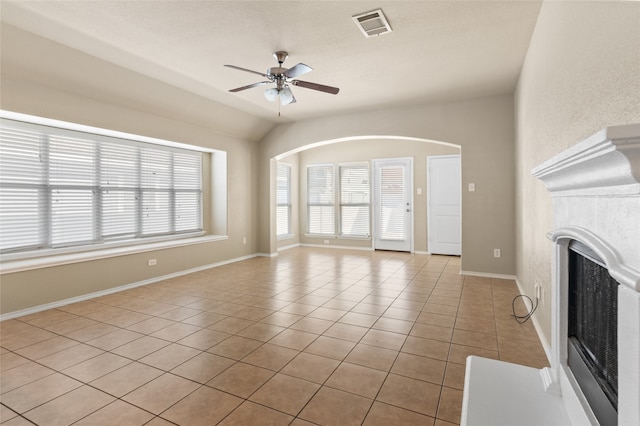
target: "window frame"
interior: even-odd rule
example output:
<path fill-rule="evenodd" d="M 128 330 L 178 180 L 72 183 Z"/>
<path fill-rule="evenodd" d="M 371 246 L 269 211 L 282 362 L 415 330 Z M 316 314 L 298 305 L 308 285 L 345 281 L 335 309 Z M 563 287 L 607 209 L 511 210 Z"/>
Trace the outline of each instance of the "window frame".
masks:
<path fill-rule="evenodd" d="M 287 228 L 285 233 L 278 233 L 278 226 L 276 226 L 276 235 L 278 239 L 285 239 L 293 236 L 292 229 L 292 165 L 284 162 L 277 162 L 276 169 L 276 224 L 280 223 L 280 218 L 278 216 L 279 207 L 287 207 Z M 280 176 L 280 167 L 286 168 L 286 202 L 283 203 L 279 201 L 278 193 L 280 190 L 278 186 L 278 180 Z"/>
<path fill-rule="evenodd" d="M 0 266 L 0 273 L 13 272 L 124 255 L 159 249 L 195 244 L 228 239 L 227 232 L 226 202 L 227 196 L 227 153 L 223 151 L 187 144 L 116 131 L 7 111 L 0 109 L 0 118 L 66 130 L 92 134 L 99 138 L 113 138 L 129 140 L 135 143 L 143 143 L 198 152 L 202 155 L 201 185 L 201 217 L 202 231 L 190 232 L 113 241 L 88 245 L 73 245 L 57 248 L 44 248 L 35 250 L 10 252 L 2 255 Z"/>
<path fill-rule="evenodd" d="M 334 163 L 319 163 L 317 164 L 310 164 L 306 166 L 306 230 L 306 235 L 318 237 L 336 237 L 336 220 L 335 207 L 336 203 L 335 188 L 336 168 Z M 313 202 L 309 199 L 312 197 L 312 193 L 310 185 L 310 171 L 315 168 L 328 168 L 331 167 L 331 173 L 326 175 L 331 177 L 331 182 L 332 186 L 329 188 L 332 192 L 330 199 L 330 201 L 323 202 L 315 201 Z M 311 225 L 311 209 L 316 207 L 322 208 L 331 207 L 331 208 L 333 214 L 331 226 L 333 228 L 332 232 L 322 233 L 324 232 L 312 232 Z"/>
<path fill-rule="evenodd" d="M 307 177 L 306 188 L 307 194 L 306 207 L 307 215 L 306 219 L 307 225 L 305 236 L 314 238 L 329 238 L 346 239 L 371 240 L 371 193 L 372 189 L 371 176 L 371 164 L 367 161 L 360 162 L 328 163 L 307 164 Z M 342 203 L 342 170 L 348 168 L 362 167 L 363 165 L 368 169 L 369 191 L 369 203 Z M 332 167 L 333 198 L 331 203 L 310 203 L 309 198 L 309 169 L 315 167 L 328 167 Z M 348 234 L 342 232 L 343 221 L 342 206 L 367 206 L 368 212 L 368 235 Z M 333 229 L 331 233 L 310 232 L 310 207 L 314 206 L 333 206 Z"/>
<path fill-rule="evenodd" d="M 370 239 L 371 235 L 371 193 L 372 189 L 371 184 L 371 168 L 369 162 L 355 162 L 351 163 L 337 163 L 338 180 L 337 178 L 338 189 L 336 195 L 338 199 L 337 203 L 338 231 L 338 236 L 341 238 L 360 239 Z M 344 187 L 342 177 L 343 179 L 343 170 L 348 169 L 361 169 L 366 167 L 368 184 L 368 200 L 366 203 L 362 202 L 354 202 L 352 203 L 344 202 L 343 197 L 343 191 Z M 368 212 L 367 219 L 367 234 L 348 234 L 343 231 L 343 226 L 345 222 L 343 212 L 343 207 L 366 207 Z"/>

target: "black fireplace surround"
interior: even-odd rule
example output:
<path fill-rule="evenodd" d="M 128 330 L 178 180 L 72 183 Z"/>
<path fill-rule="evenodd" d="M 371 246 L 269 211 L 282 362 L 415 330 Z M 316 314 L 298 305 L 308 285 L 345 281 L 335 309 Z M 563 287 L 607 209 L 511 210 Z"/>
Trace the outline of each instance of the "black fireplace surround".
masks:
<path fill-rule="evenodd" d="M 601 425 L 617 425 L 617 401 L 618 379 L 617 348 L 617 296 L 619 283 L 610 276 L 604 262 L 588 247 L 575 240 L 569 244 L 569 261 L 568 356 L 567 364 Z"/>

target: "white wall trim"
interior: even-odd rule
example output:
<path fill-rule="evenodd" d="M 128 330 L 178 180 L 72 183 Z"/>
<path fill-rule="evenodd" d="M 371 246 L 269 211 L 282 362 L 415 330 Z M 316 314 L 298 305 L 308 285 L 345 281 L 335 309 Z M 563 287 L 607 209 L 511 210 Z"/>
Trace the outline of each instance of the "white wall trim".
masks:
<path fill-rule="evenodd" d="M 490 278 L 499 279 L 512 280 L 516 280 L 516 275 L 498 274 L 481 272 L 471 271 L 460 270 L 460 275 L 473 276 Z"/>
<path fill-rule="evenodd" d="M 173 273 L 144 280 L 83 295 L 25 309 L 4 314 L 0 314 L 0 321 L 2 321 L 27 315 L 50 309 L 51 309 L 111 294 L 146 285 L 204 270 L 213 268 L 249 259 L 259 256 L 258 254 L 253 254 L 197 267 Z"/>
<path fill-rule="evenodd" d="M 300 247 L 301 244 L 300 243 L 296 243 L 294 244 L 293 244 L 281 247 L 278 248 L 278 252 L 298 247 Z"/>
<path fill-rule="evenodd" d="M 549 343 L 545 337 L 543 330 L 539 322 L 538 323 L 536 312 L 531 317 L 531 319 L 537 334 L 545 352 L 547 358 L 550 364 L 552 364 L 552 354 L 551 347 Z M 526 294 L 518 278 L 516 276 L 515 281 L 517 286 L 520 294 Z"/>
<path fill-rule="evenodd" d="M 416 254 L 423 255 L 430 255 L 432 254 L 428 251 L 415 251 L 412 253 Z"/>
<path fill-rule="evenodd" d="M 255 256 L 260 257 L 277 257 L 278 255 L 278 251 L 271 253 L 256 253 Z"/>

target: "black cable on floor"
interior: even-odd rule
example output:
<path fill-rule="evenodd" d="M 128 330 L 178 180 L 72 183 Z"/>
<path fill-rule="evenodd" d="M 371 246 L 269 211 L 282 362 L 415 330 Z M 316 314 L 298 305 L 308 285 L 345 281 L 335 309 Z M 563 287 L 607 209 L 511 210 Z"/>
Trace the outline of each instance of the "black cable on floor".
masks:
<path fill-rule="evenodd" d="M 519 324 L 523 324 L 529 320 L 532 316 L 536 310 L 538 306 L 538 298 L 536 298 L 535 305 L 530 297 L 526 295 L 518 295 L 513 298 L 512 304 L 512 308 L 513 316 Z M 515 303 L 518 298 L 524 298 L 528 299 L 532 308 L 526 315 L 522 315 L 520 316 L 516 314 L 515 309 Z M 526 308 L 526 303 L 525 306 Z"/>

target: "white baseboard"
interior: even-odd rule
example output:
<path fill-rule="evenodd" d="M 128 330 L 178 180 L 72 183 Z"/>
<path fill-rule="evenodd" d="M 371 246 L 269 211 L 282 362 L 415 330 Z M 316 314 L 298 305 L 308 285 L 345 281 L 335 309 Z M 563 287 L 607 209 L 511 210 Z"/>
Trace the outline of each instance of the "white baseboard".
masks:
<path fill-rule="evenodd" d="M 278 255 L 278 251 L 271 253 L 256 253 L 254 257 L 277 257 Z"/>
<path fill-rule="evenodd" d="M 460 270 L 460 274 L 462 275 L 482 277 L 499 279 L 512 280 L 516 280 L 516 276 L 514 275 L 499 274 L 489 273 L 470 271 Z"/>
<path fill-rule="evenodd" d="M 423 255 L 430 255 L 431 253 L 427 251 L 415 251 L 412 253 L 416 254 Z"/>
<path fill-rule="evenodd" d="M 296 243 L 291 245 L 283 246 L 278 248 L 278 251 L 282 251 L 298 247 L 302 246 L 301 245 L 300 243 Z"/>
<path fill-rule="evenodd" d="M 253 258 L 259 256 L 259 254 L 253 254 L 232 259 L 185 270 L 128 284 L 99 291 L 54 302 L 49 303 L 4 314 L 0 314 L 0 321 L 2 321 L 27 315 L 54 308 L 88 300 L 99 297 L 146 285 L 204 270 L 213 268 Z"/>
<path fill-rule="evenodd" d="M 547 341 L 545 337 L 541 327 L 537 319 L 536 312 L 531 317 L 531 319 L 537 334 L 542 345 L 548 360 L 551 364 L 552 360 L 551 353 L 551 347 Z M 526 294 L 523 289 L 521 283 L 516 276 L 515 281 L 517 286 L 520 294 Z"/>

